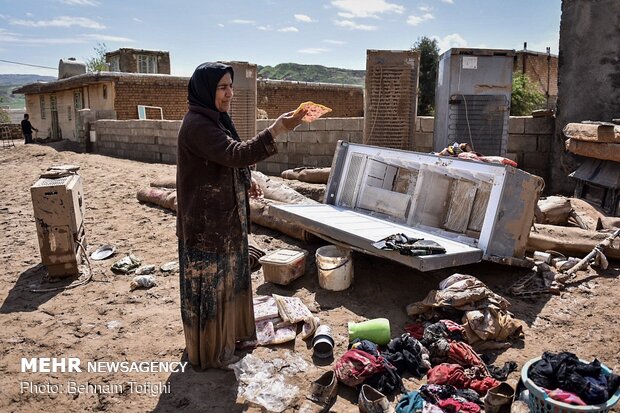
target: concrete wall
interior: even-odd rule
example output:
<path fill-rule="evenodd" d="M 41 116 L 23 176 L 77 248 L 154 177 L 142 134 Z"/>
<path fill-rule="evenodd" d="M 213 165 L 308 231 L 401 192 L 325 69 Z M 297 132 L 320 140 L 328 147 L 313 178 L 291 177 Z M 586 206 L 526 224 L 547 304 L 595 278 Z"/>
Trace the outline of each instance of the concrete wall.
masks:
<path fill-rule="evenodd" d="M 274 118 L 287 111 L 295 109 L 301 102 L 312 101 L 326 105 L 333 110 L 324 117 L 338 118 L 357 117 L 363 116 L 364 100 L 364 90 L 362 86 L 304 82 L 269 80 L 257 80 L 257 106 L 267 112 L 269 118 Z"/>
<path fill-rule="evenodd" d="M 0 128 L 7 128 L 9 136 L 8 135 L 8 140 L 22 141 L 24 140 L 20 124 L 12 123 L 0 123 Z M 5 137 L 2 135 L 0 135 L 0 139 L 2 139 Z"/>
<path fill-rule="evenodd" d="M 585 120 L 606 121 L 620 117 L 620 60 L 618 56 L 618 45 L 620 41 L 619 19 L 620 13 L 620 2 L 616 0 L 563 0 L 560 30 L 558 81 L 559 85 L 557 112 L 556 136 L 553 142 L 553 172 L 551 182 L 553 192 L 571 194 L 576 184 L 566 176 L 579 165 L 574 156 L 564 150 L 564 140 L 561 131 L 566 124 Z"/>
<path fill-rule="evenodd" d="M 303 124 L 294 131 L 278 138 L 276 144 L 279 152 L 256 166 L 258 170 L 267 174 L 276 175 L 287 169 L 303 166 L 326 167 L 331 166 L 333 155 L 338 139 L 361 144 L 363 137 L 363 118 L 329 118 L 318 120 L 309 124 Z M 93 148 L 95 152 L 123 158 L 152 162 L 176 163 L 176 138 L 182 121 L 130 120 L 121 121 L 105 120 L 91 122 L 90 130 L 96 131 L 97 140 Z M 521 169 L 542 177 L 548 182 L 549 176 L 550 145 L 554 132 L 554 118 L 510 117 L 510 124 L 507 157 L 516 161 Z M 416 152 L 431 152 L 433 147 L 433 117 L 418 117 L 416 124 Z M 258 120 L 256 130 L 261 131 L 270 125 L 274 120 Z"/>
<path fill-rule="evenodd" d="M 313 122 L 300 125 L 295 131 L 279 137 L 276 142 L 278 153 L 257 164 L 257 169 L 267 174 L 278 175 L 284 170 L 301 166 L 330 167 L 338 139 L 361 144 L 363 137 L 363 118 L 327 118 L 317 120 Z M 269 126 L 274 120 L 258 120 L 256 130 L 261 131 Z"/>
<path fill-rule="evenodd" d="M 117 157 L 142 161 L 172 164 L 176 163 L 177 134 L 182 121 L 175 120 L 170 121 L 152 120 L 98 120 L 90 124 L 90 130 L 96 132 L 96 140 L 91 147 L 94 152 Z"/>

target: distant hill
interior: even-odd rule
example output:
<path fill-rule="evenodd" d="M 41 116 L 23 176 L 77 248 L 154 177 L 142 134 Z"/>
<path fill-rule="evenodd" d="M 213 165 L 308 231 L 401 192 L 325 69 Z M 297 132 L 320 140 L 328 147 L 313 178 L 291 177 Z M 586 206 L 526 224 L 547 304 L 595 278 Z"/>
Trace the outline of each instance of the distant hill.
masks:
<path fill-rule="evenodd" d="M 258 66 L 258 77 L 266 79 L 314 82 L 333 83 L 343 84 L 364 85 L 365 74 L 365 70 L 355 70 L 327 67 L 319 65 L 306 65 L 291 63 L 283 63 L 275 66 Z"/>
<path fill-rule="evenodd" d="M 25 102 L 24 95 L 11 95 L 12 90 L 26 84 L 41 82 L 48 82 L 56 80 L 58 79 L 56 77 L 48 76 L 16 74 L 0 74 L 0 100 L 1 98 L 0 106 L 4 107 L 8 106 L 12 109 L 20 109 L 25 107 Z"/>

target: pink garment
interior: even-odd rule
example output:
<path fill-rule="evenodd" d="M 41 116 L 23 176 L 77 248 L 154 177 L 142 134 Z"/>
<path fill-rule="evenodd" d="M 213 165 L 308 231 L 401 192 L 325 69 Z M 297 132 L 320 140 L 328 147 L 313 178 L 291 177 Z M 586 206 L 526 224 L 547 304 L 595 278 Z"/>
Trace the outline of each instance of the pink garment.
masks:
<path fill-rule="evenodd" d="M 484 376 L 480 369 L 474 368 L 466 370 L 460 365 L 454 364 L 442 363 L 429 370 L 427 374 L 427 382 L 430 384 L 448 384 L 460 389 L 470 388 L 482 396 L 486 394 L 489 389 L 500 384 L 500 382 L 492 377 Z"/>
<path fill-rule="evenodd" d="M 575 394 L 561 389 L 550 390 L 542 388 L 552 399 L 569 404 L 583 406 L 587 405 L 579 396 Z"/>

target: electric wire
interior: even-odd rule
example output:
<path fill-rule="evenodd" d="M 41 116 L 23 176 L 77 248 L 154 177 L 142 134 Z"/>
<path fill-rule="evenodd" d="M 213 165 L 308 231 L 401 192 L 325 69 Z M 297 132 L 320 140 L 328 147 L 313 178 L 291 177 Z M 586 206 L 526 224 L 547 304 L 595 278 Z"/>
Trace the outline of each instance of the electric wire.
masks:
<path fill-rule="evenodd" d="M 0 58 L 0 62 L 10 63 L 20 65 L 26 66 L 35 67 L 53 70 L 57 70 L 57 68 L 50 67 L 39 65 L 30 64 L 19 62 L 12 61 L 1 59 Z"/>
<path fill-rule="evenodd" d="M 82 251 L 87 262 L 88 271 L 88 275 L 84 279 L 79 279 L 66 286 L 60 287 L 50 288 L 34 289 L 29 290 L 35 293 L 44 293 L 49 292 L 62 291 L 75 288 L 87 284 L 92 278 L 92 269 L 91 264 L 86 251 L 84 247 L 78 240 L 74 241 L 78 244 Z"/>

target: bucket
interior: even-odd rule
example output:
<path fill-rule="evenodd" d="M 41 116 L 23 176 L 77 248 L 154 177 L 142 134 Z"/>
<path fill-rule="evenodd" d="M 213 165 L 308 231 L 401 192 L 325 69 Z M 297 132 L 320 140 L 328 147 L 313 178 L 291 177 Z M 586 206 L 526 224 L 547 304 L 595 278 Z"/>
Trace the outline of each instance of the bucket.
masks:
<path fill-rule="evenodd" d="M 356 339 L 367 340 L 379 345 L 385 345 L 389 343 L 391 339 L 390 324 L 388 319 L 384 318 L 377 318 L 358 323 L 350 322 L 348 323 L 349 337 L 349 343 Z"/>
<path fill-rule="evenodd" d="M 351 250 L 332 245 L 320 247 L 316 251 L 316 261 L 318 272 L 319 284 L 321 288 L 334 291 L 341 291 L 347 289 L 351 284 L 353 276 L 353 266 Z"/>
<path fill-rule="evenodd" d="M 313 355 L 318 358 L 329 358 L 333 356 L 334 341 L 332 335 L 331 328 L 327 325 L 320 325 L 317 329 L 315 333 L 314 337 L 312 341 L 313 349 Z"/>

